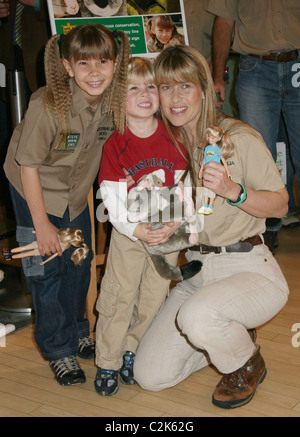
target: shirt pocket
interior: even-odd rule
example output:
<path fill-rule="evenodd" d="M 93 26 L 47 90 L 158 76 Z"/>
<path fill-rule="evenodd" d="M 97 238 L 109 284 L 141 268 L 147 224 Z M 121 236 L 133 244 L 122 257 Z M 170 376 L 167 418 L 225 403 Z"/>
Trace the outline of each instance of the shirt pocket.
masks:
<path fill-rule="evenodd" d="M 96 308 L 100 315 L 107 317 L 111 317 L 115 314 L 117 305 L 116 306 L 118 295 L 119 295 L 120 285 L 111 279 L 104 276 L 101 283 L 101 288 L 99 297 L 96 304 Z"/>
<path fill-rule="evenodd" d="M 28 256 L 21 259 L 21 261 L 25 277 L 42 276 L 44 275 L 44 265 L 39 265 L 43 260 L 39 254 L 38 256 Z M 35 234 L 32 232 L 34 228 L 19 226 L 17 226 L 16 233 L 16 239 L 20 247 L 24 246 L 31 243 L 35 240 Z"/>

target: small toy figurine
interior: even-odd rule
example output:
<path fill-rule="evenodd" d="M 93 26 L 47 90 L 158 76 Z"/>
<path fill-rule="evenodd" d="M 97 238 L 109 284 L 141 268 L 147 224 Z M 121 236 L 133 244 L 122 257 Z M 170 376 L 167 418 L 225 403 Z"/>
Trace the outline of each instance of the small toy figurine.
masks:
<path fill-rule="evenodd" d="M 226 170 L 228 178 L 232 178 L 227 165 L 226 160 L 232 155 L 234 146 L 227 132 L 224 132 L 220 127 L 216 126 L 211 126 L 206 129 L 204 134 L 203 139 L 200 145 L 204 150 L 204 158 L 201 165 L 199 173 L 199 179 L 203 178 L 202 177 L 204 165 L 208 162 L 214 161 L 223 164 Z M 204 188 L 204 204 L 197 212 L 207 215 L 211 214 L 213 211 L 213 205 L 216 195 L 211 189 Z"/>
<path fill-rule="evenodd" d="M 60 229 L 58 232 L 58 238 L 61 245 L 62 251 L 64 251 L 72 246 L 77 247 L 77 248 L 72 254 L 70 259 L 74 262 L 75 265 L 80 265 L 87 256 L 89 250 L 88 246 L 84 242 L 82 231 L 78 228 L 67 228 L 65 229 Z M 22 258 L 29 256 L 39 256 L 40 254 L 39 249 L 38 251 L 37 241 L 33 241 L 33 242 L 23 246 L 11 249 L 3 249 L 2 252 L 6 261 L 9 261 L 13 259 Z M 43 265 L 57 256 L 59 255 L 55 253 L 46 260 L 40 263 L 40 265 Z"/>

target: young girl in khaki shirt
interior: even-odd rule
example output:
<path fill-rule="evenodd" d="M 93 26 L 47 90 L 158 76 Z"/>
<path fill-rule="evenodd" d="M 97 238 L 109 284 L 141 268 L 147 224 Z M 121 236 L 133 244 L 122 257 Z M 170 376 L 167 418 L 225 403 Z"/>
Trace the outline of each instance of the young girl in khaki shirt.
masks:
<path fill-rule="evenodd" d="M 85 382 L 85 376 L 76 359 L 76 354 L 85 359 L 94 356 L 94 344 L 89 336 L 89 325 L 84 316 L 85 299 L 89 287 L 92 250 L 80 266 L 75 266 L 70 260 L 71 248 L 63 252 L 58 237 L 58 230 L 62 228 L 81 228 L 86 244 L 91 247 L 91 228 L 87 197 L 98 172 L 103 144 L 114 128 L 123 129 L 126 110 L 127 70 L 130 48 L 126 35 L 120 31 L 111 31 L 101 25 L 88 23 L 77 27 L 63 37 L 58 35 L 53 36 L 47 44 L 45 54 L 46 87 L 33 94 L 25 118 L 15 131 L 10 144 L 5 164 L 5 170 L 10 186 L 17 224 L 17 240 L 20 246 L 30 243 L 36 239 L 40 256 L 23 258 L 22 263 L 29 288 L 32 293 L 36 317 L 35 326 L 35 340 L 44 358 L 48 360 L 58 382 L 63 385 L 71 385 Z M 59 255 L 46 264 L 40 263 L 55 253 Z"/>

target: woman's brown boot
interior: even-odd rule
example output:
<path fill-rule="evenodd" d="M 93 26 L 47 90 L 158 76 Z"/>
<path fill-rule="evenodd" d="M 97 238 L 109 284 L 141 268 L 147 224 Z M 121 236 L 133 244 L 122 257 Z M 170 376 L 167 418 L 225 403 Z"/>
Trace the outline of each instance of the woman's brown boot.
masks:
<path fill-rule="evenodd" d="M 264 361 L 260 353 L 260 346 L 254 354 L 243 366 L 232 373 L 225 374 L 218 384 L 213 395 L 212 400 L 213 404 L 219 407 L 227 409 L 236 408 L 244 405 L 252 399 L 258 386 L 264 379 L 267 373 Z"/>

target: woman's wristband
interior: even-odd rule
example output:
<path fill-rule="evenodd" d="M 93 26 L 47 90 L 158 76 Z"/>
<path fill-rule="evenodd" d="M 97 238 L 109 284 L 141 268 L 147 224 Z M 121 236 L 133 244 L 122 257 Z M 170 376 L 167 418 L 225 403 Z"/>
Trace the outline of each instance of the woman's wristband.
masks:
<path fill-rule="evenodd" d="M 229 203 L 229 204 L 233 206 L 237 206 L 243 203 L 247 198 L 247 193 L 245 188 L 242 184 L 238 183 L 237 183 L 240 187 L 241 188 L 237 199 L 235 202 L 233 202 L 228 199 L 225 200 Z"/>

